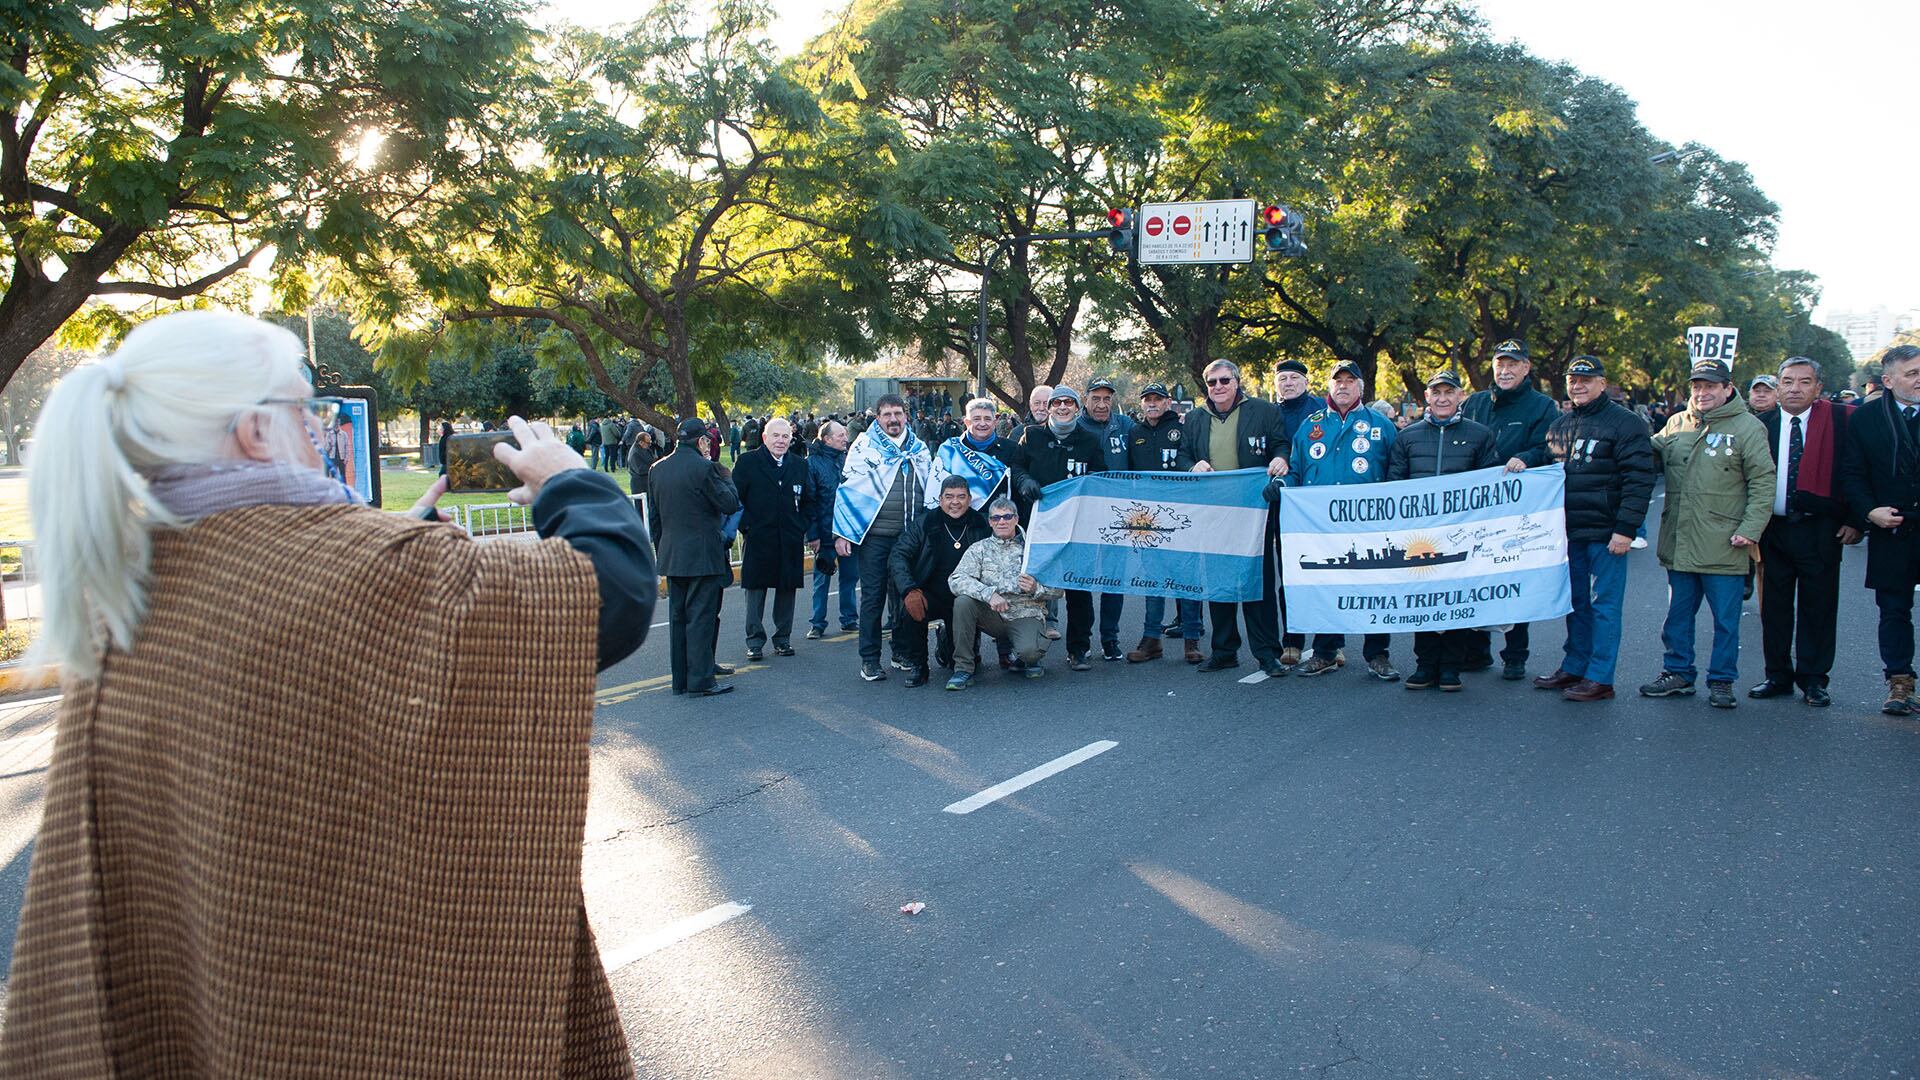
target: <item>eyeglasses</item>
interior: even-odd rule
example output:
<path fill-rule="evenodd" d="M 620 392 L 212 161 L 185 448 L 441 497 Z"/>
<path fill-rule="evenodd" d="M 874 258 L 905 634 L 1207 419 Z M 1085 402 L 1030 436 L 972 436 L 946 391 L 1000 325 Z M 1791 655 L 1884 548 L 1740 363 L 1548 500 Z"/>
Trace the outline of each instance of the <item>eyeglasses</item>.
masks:
<path fill-rule="evenodd" d="M 337 422 L 341 409 L 340 399 L 330 398 L 269 398 L 260 400 L 259 404 L 264 405 L 284 404 L 297 406 L 323 427 L 330 427 Z"/>
<path fill-rule="evenodd" d="M 990 522 L 1002 522 L 1013 521 L 1017 519 L 1017 514 L 996 514 L 987 516 Z"/>
<path fill-rule="evenodd" d="M 1209 378 L 1205 381 L 1210 386 L 1221 386 L 1230 385 L 1237 381 L 1236 377 L 1230 376 L 1223 377 Z"/>
<path fill-rule="evenodd" d="M 1078 405 L 1070 399 L 1062 399 L 1051 402 L 1049 407 L 1055 409 L 1065 408 L 1072 409 L 1077 409 Z"/>

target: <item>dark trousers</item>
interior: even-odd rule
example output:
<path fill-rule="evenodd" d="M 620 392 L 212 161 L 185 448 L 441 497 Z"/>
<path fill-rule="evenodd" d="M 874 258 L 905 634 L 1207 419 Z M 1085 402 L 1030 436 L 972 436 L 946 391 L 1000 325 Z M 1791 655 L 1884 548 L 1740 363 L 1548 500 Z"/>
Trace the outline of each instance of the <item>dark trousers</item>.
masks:
<path fill-rule="evenodd" d="M 888 603 L 890 580 L 888 565 L 891 553 L 898 540 L 898 535 L 878 536 L 869 532 L 865 542 L 856 547 L 860 580 L 859 653 L 862 660 L 878 662 L 881 656 L 881 632 L 882 618 Z"/>
<path fill-rule="evenodd" d="M 1914 674 L 1913 587 L 1874 590 L 1879 613 L 1878 642 L 1886 677 Z"/>
<path fill-rule="evenodd" d="M 1416 663 L 1420 669 L 1431 668 L 1438 671 L 1457 674 L 1472 657 L 1477 644 L 1485 640 L 1484 632 L 1472 629 L 1452 629 L 1443 631 L 1421 631 L 1414 634 L 1413 648 Z"/>
<path fill-rule="evenodd" d="M 671 684 L 673 693 L 701 692 L 713 688 L 720 605 L 730 575 L 709 575 L 693 577 L 668 577 Z"/>
<path fill-rule="evenodd" d="M 1529 623 L 1517 623 L 1504 633 L 1504 645 L 1500 655 L 1504 662 L 1524 664 L 1529 659 L 1530 651 Z M 1470 645 L 1469 663 L 1491 664 L 1490 631 L 1476 631 L 1475 641 Z"/>
<path fill-rule="evenodd" d="M 1121 594 L 1101 594 L 1099 604 L 1099 632 L 1102 643 L 1115 642 L 1119 638 L 1122 613 L 1126 596 Z"/>
<path fill-rule="evenodd" d="M 1808 515 L 1796 521 L 1784 516 L 1773 516 L 1760 541 L 1762 559 L 1760 604 L 1766 677 L 1777 684 L 1792 684 L 1803 688 L 1826 686 L 1835 655 L 1842 545 L 1835 535 L 1840 523 L 1828 518 Z"/>
<path fill-rule="evenodd" d="M 1313 654 L 1331 660 L 1337 650 L 1344 648 L 1346 638 L 1344 634 L 1315 634 L 1312 641 Z M 1376 657 L 1389 655 L 1390 636 L 1386 634 L 1368 634 L 1363 636 L 1362 651 L 1363 659 L 1370 660 Z"/>
<path fill-rule="evenodd" d="M 1263 561 L 1262 594 L 1260 599 L 1238 603 L 1209 602 L 1208 611 L 1212 626 L 1210 648 L 1216 657 L 1237 657 L 1241 642 L 1238 622 L 1244 621 L 1247 641 L 1256 663 L 1277 660 L 1280 648 L 1280 618 L 1276 595 L 1276 568 L 1274 548 L 1269 537 Z"/>
<path fill-rule="evenodd" d="M 768 591 L 773 593 L 773 626 L 772 641 L 777 647 L 790 645 L 797 589 L 745 589 L 745 636 L 748 649 L 760 650 L 769 642 L 763 619 Z"/>
<path fill-rule="evenodd" d="M 915 620 L 902 602 L 892 639 L 897 653 L 912 669 L 921 670 L 929 668 L 928 632 L 930 622 L 943 619 L 948 625 L 942 636 L 950 633 L 953 614 L 953 595 L 945 590 L 936 591 L 922 588 L 926 601 L 926 619 Z"/>
<path fill-rule="evenodd" d="M 1080 590 L 1066 590 L 1065 595 L 1067 611 L 1067 624 L 1064 635 L 1069 655 L 1081 655 L 1089 652 L 1095 616 L 1092 592 Z"/>

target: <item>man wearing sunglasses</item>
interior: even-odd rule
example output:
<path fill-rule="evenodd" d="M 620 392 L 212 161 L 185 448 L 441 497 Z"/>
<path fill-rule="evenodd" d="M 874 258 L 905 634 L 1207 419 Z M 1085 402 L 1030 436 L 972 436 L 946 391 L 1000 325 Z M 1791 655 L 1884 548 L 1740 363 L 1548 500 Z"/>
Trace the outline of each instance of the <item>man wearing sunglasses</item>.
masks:
<path fill-rule="evenodd" d="M 1204 371 L 1206 402 L 1188 413 L 1183 428 L 1187 451 L 1195 461 L 1193 472 L 1227 471 L 1259 467 L 1276 479 L 1287 475 L 1290 441 L 1281 410 L 1272 403 L 1244 394 L 1237 365 L 1217 358 Z M 1279 659 L 1281 645 L 1276 592 L 1277 503 L 1269 507 L 1264 551 L 1261 599 L 1235 605 L 1230 602 L 1209 602 L 1208 617 L 1212 624 L 1211 655 L 1197 667 L 1201 671 L 1219 671 L 1239 667 L 1239 620 L 1245 620 L 1247 640 L 1255 660 L 1266 674 L 1275 678 L 1289 673 Z"/>
<path fill-rule="evenodd" d="M 1106 470 L 1106 451 L 1101 439 L 1081 425 L 1081 401 L 1075 389 L 1064 385 L 1054 389 L 1049 397 L 1046 423 L 1027 426 L 1020 438 L 1027 455 L 1029 479 L 1040 488 L 1056 482 Z M 1074 671 L 1088 671 L 1094 618 L 1093 594 L 1085 590 L 1066 590 L 1065 595 L 1067 610 L 1066 640 L 1069 666 Z"/>
<path fill-rule="evenodd" d="M 1018 510 L 1012 500 L 1002 495 L 989 503 L 986 516 L 992 535 L 969 546 L 947 580 L 953 598 L 954 673 L 945 686 L 949 691 L 967 690 L 977 668 L 977 635 L 981 632 L 1008 646 L 1017 655 L 1018 669 L 1030 680 L 1045 675 L 1040 663 L 1046 643 L 1043 636 L 1045 601 L 1059 592 L 1041 585 L 1022 570 L 1026 548 L 1018 526 Z"/>

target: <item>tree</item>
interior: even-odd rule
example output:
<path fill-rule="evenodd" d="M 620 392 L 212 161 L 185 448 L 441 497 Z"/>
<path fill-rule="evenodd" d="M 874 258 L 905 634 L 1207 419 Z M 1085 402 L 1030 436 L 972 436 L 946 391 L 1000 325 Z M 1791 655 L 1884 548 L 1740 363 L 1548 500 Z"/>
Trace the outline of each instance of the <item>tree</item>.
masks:
<path fill-rule="evenodd" d="M 66 0 L 10 6 L 0 36 L 0 228 L 8 247 L 0 306 L 0 387 L 38 345 L 60 332 L 67 343 L 88 348 L 121 331 L 138 312 L 90 299 L 135 296 L 151 307 L 190 299 L 224 286 L 272 245 L 291 260 L 308 248 L 352 248 L 362 244 L 384 211 L 465 170 L 490 144 L 480 121 L 497 85 L 514 80 L 527 35 L 518 0 L 354 0 L 325 4 L 162 3 L 157 0 Z"/>
<path fill-rule="evenodd" d="M 37 349 L 17 371 L 15 377 L 0 393 L 0 434 L 4 435 L 7 463 L 18 465 L 21 461 L 20 444 L 31 437 L 47 396 L 60 379 L 90 358 L 88 353 L 47 344 Z"/>
<path fill-rule="evenodd" d="M 541 56 L 547 83 L 523 102 L 525 120 L 516 136 L 533 152 L 496 165 L 482 182 L 451 192 L 406 235 L 391 235 L 386 251 L 343 262 L 357 282 L 356 306 L 384 362 L 414 378 L 428 360 L 463 340 L 442 330 L 410 332 L 412 326 L 537 319 L 553 329 L 543 339 L 543 363 L 578 362 L 598 388 L 623 408 L 661 426 L 723 398 L 731 377 L 723 358 L 736 347 L 770 344 L 784 349 L 824 336 L 849 349 L 862 343 L 820 298 L 833 282 L 820 269 L 835 243 L 796 218 L 806 204 L 804 166 L 809 134 L 823 122 L 815 100 L 778 70 L 764 32 L 766 9 L 747 0 L 722 0 L 703 27 L 689 7 L 665 2 L 614 35 L 563 27 Z M 644 394 L 657 368 L 672 388 L 664 399 Z M 386 263 L 399 263 L 406 273 L 378 274 Z"/>

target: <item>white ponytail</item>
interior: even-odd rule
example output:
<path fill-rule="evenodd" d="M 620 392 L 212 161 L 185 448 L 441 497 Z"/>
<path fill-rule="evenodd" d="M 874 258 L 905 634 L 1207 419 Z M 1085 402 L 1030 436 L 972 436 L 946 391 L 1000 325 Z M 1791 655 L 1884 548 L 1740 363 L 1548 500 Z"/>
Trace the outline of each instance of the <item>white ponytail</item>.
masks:
<path fill-rule="evenodd" d="M 236 420 L 306 379 L 300 340 L 289 331 L 246 316 L 216 311 L 191 311 L 169 315 L 134 328 L 113 356 L 71 372 L 51 393 L 36 424 L 35 450 L 28 470 L 29 497 L 46 608 L 35 648 L 35 662 L 61 665 L 82 680 L 98 675 L 103 648 L 129 649 L 145 611 L 152 528 L 181 524 L 153 497 L 140 470 L 178 464 L 205 464 L 218 459 Z"/>

